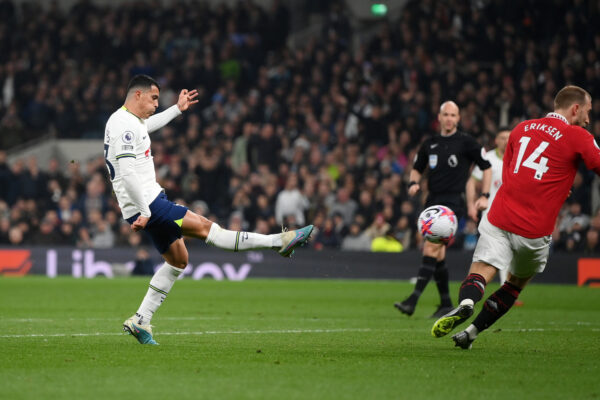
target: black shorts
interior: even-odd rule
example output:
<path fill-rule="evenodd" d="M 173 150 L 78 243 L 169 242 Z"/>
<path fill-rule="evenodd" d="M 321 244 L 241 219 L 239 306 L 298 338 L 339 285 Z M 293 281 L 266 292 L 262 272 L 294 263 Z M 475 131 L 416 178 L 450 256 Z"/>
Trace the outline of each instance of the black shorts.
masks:
<path fill-rule="evenodd" d="M 151 238 L 155 248 L 163 255 L 174 241 L 182 237 L 181 223 L 183 218 L 187 212 L 188 208 L 169 201 L 164 193 L 160 193 L 149 206 L 151 213 L 149 221 L 144 230 Z M 127 219 L 127 223 L 132 224 L 140 215 L 139 213 Z"/>
<path fill-rule="evenodd" d="M 430 193 L 427 198 L 425 205 L 425 208 L 435 205 L 441 205 L 445 206 L 449 208 L 454 212 L 456 216 L 458 221 L 466 217 L 466 204 L 463 193 L 453 193 L 449 194 L 441 193 Z"/>

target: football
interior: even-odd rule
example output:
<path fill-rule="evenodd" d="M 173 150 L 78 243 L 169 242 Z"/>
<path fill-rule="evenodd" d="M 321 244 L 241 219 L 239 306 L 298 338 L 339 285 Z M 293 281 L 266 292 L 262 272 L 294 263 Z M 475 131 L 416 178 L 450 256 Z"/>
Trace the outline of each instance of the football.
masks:
<path fill-rule="evenodd" d="M 420 215 L 418 219 L 418 226 L 419 230 L 425 239 L 431 242 L 448 244 L 454 237 L 457 230 L 457 219 L 455 214 L 450 208 L 440 205 L 435 205 L 425 209 Z"/>

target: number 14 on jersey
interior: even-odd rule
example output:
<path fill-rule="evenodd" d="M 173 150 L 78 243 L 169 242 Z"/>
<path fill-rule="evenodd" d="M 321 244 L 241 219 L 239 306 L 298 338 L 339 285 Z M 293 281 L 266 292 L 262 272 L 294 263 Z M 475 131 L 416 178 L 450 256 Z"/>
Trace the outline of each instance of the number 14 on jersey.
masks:
<path fill-rule="evenodd" d="M 523 161 L 523 158 L 527 147 L 531 139 L 530 137 L 524 136 L 520 138 L 520 146 L 513 174 L 517 174 L 521 166 L 535 170 L 534 178 L 537 180 L 541 180 L 543 175 L 548 171 L 547 163 L 549 158 L 541 156 L 550 143 L 548 142 L 541 142 L 537 148 Z"/>

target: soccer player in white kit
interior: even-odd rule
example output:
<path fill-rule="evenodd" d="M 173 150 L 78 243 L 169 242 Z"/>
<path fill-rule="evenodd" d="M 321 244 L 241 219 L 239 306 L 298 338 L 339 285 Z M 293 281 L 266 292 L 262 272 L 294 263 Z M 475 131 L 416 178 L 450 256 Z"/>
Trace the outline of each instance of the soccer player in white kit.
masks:
<path fill-rule="evenodd" d="M 482 217 L 486 216 L 496 194 L 502 183 L 502 176 L 503 158 L 510 134 L 510 129 L 504 128 L 500 128 L 497 133 L 495 139 L 495 145 L 497 146 L 486 153 L 486 159 L 491 163 L 492 178 L 489 195 L 488 207 L 482 211 Z M 475 193 L 476 182 L 480 182 L 483 177 L 483 173 L 479 167 L 475 166 L 473 170 L 467 186 L 467 201 L 469 205 L 469 215 L 476 223 L 478 219 L 477 210 L 474 204 L 476 197 Z M 508 270 L 500 270 L 498 274 L 501 285 L 507 280 Z"/>
<path fill-rule="evenodd" d="M 199 238 L 214 246 L 231 251 L 239 251 L 255 249 L 275 249 L 284 257 L 290 257 L 296 247 L 306 244 L 313 229 L 312 225 L 293 231 L 270 235 L 264 235 L 248 232 L 236 232 L 223 229 L 217 224 L 167 199 L 164 191 L 156 181 L 149 134 L 161 128 L 198 101 L 196 90 L 189 91 L 185 89 L 180 92 L 177 103 L 159 114 L 153 115 L 158 106 L 160 86 L 153 78 L 145 75 L 137 75 L 129 82 L 125 104 L 111 115 L 106 125 L 104 141 L 104 154 L 112 185 L 124 218 L 130 223 L 133 231 L 144 230 L 149 234 L 155 246 L 165 261 L 151 279 L 148 291 L 136 313 L 124 322 L 123 329 L 135 337 L 142 344 L 157 344 L 152 335 L 150 323 L 153 315 L 164 300 L 178 277 L 188 264 L 188 252 L 181 236 Z"/>

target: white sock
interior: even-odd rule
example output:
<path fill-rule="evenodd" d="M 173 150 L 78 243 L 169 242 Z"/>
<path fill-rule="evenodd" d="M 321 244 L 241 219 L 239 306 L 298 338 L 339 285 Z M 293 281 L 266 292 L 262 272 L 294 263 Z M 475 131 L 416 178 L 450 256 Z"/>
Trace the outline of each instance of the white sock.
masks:
<path fill-rule="evenodd" d="M 478 330 L 473 324 L 470 324 L 465 330 L 469 336 L 470 339 L 473 340 L 476 338 L 479 331 Z"/>
<path fill-rule="evenodd" d="M 225 250 L 234 251 L 239 251 L 255 249 L 265 249 L 280 248 L 282 245 L 281 234 L 276 234 L 266 235 L 249 232 L 240 232 L 223 229 L 218 224 L 213 223 L 206 239 L 206 243 Z"/>
<path fill-rule="evenodd" d="M 151 279 L 149 288 L 136 314 L 140 317 L 139 323 L 143 325 L 149 325 L 153 315 L 162 303 L 178 277 L 184 271 L 165 262 L 154 275 Z"/>
<path fill-rule="evenodd" d="M 460 303 L 461 306 L 466 305 L 468 305 L 472 307 L 474 306 L 474 301 L 471 299 L 467 298 L 463 300 Z"/>
<path fill-rule="evenodd" d="M 506 280 L 507 282 L 508 276 L 508 270 L 500 270 L 498 271 L 500 282 L 500 284 L 503 285 Z"/>

